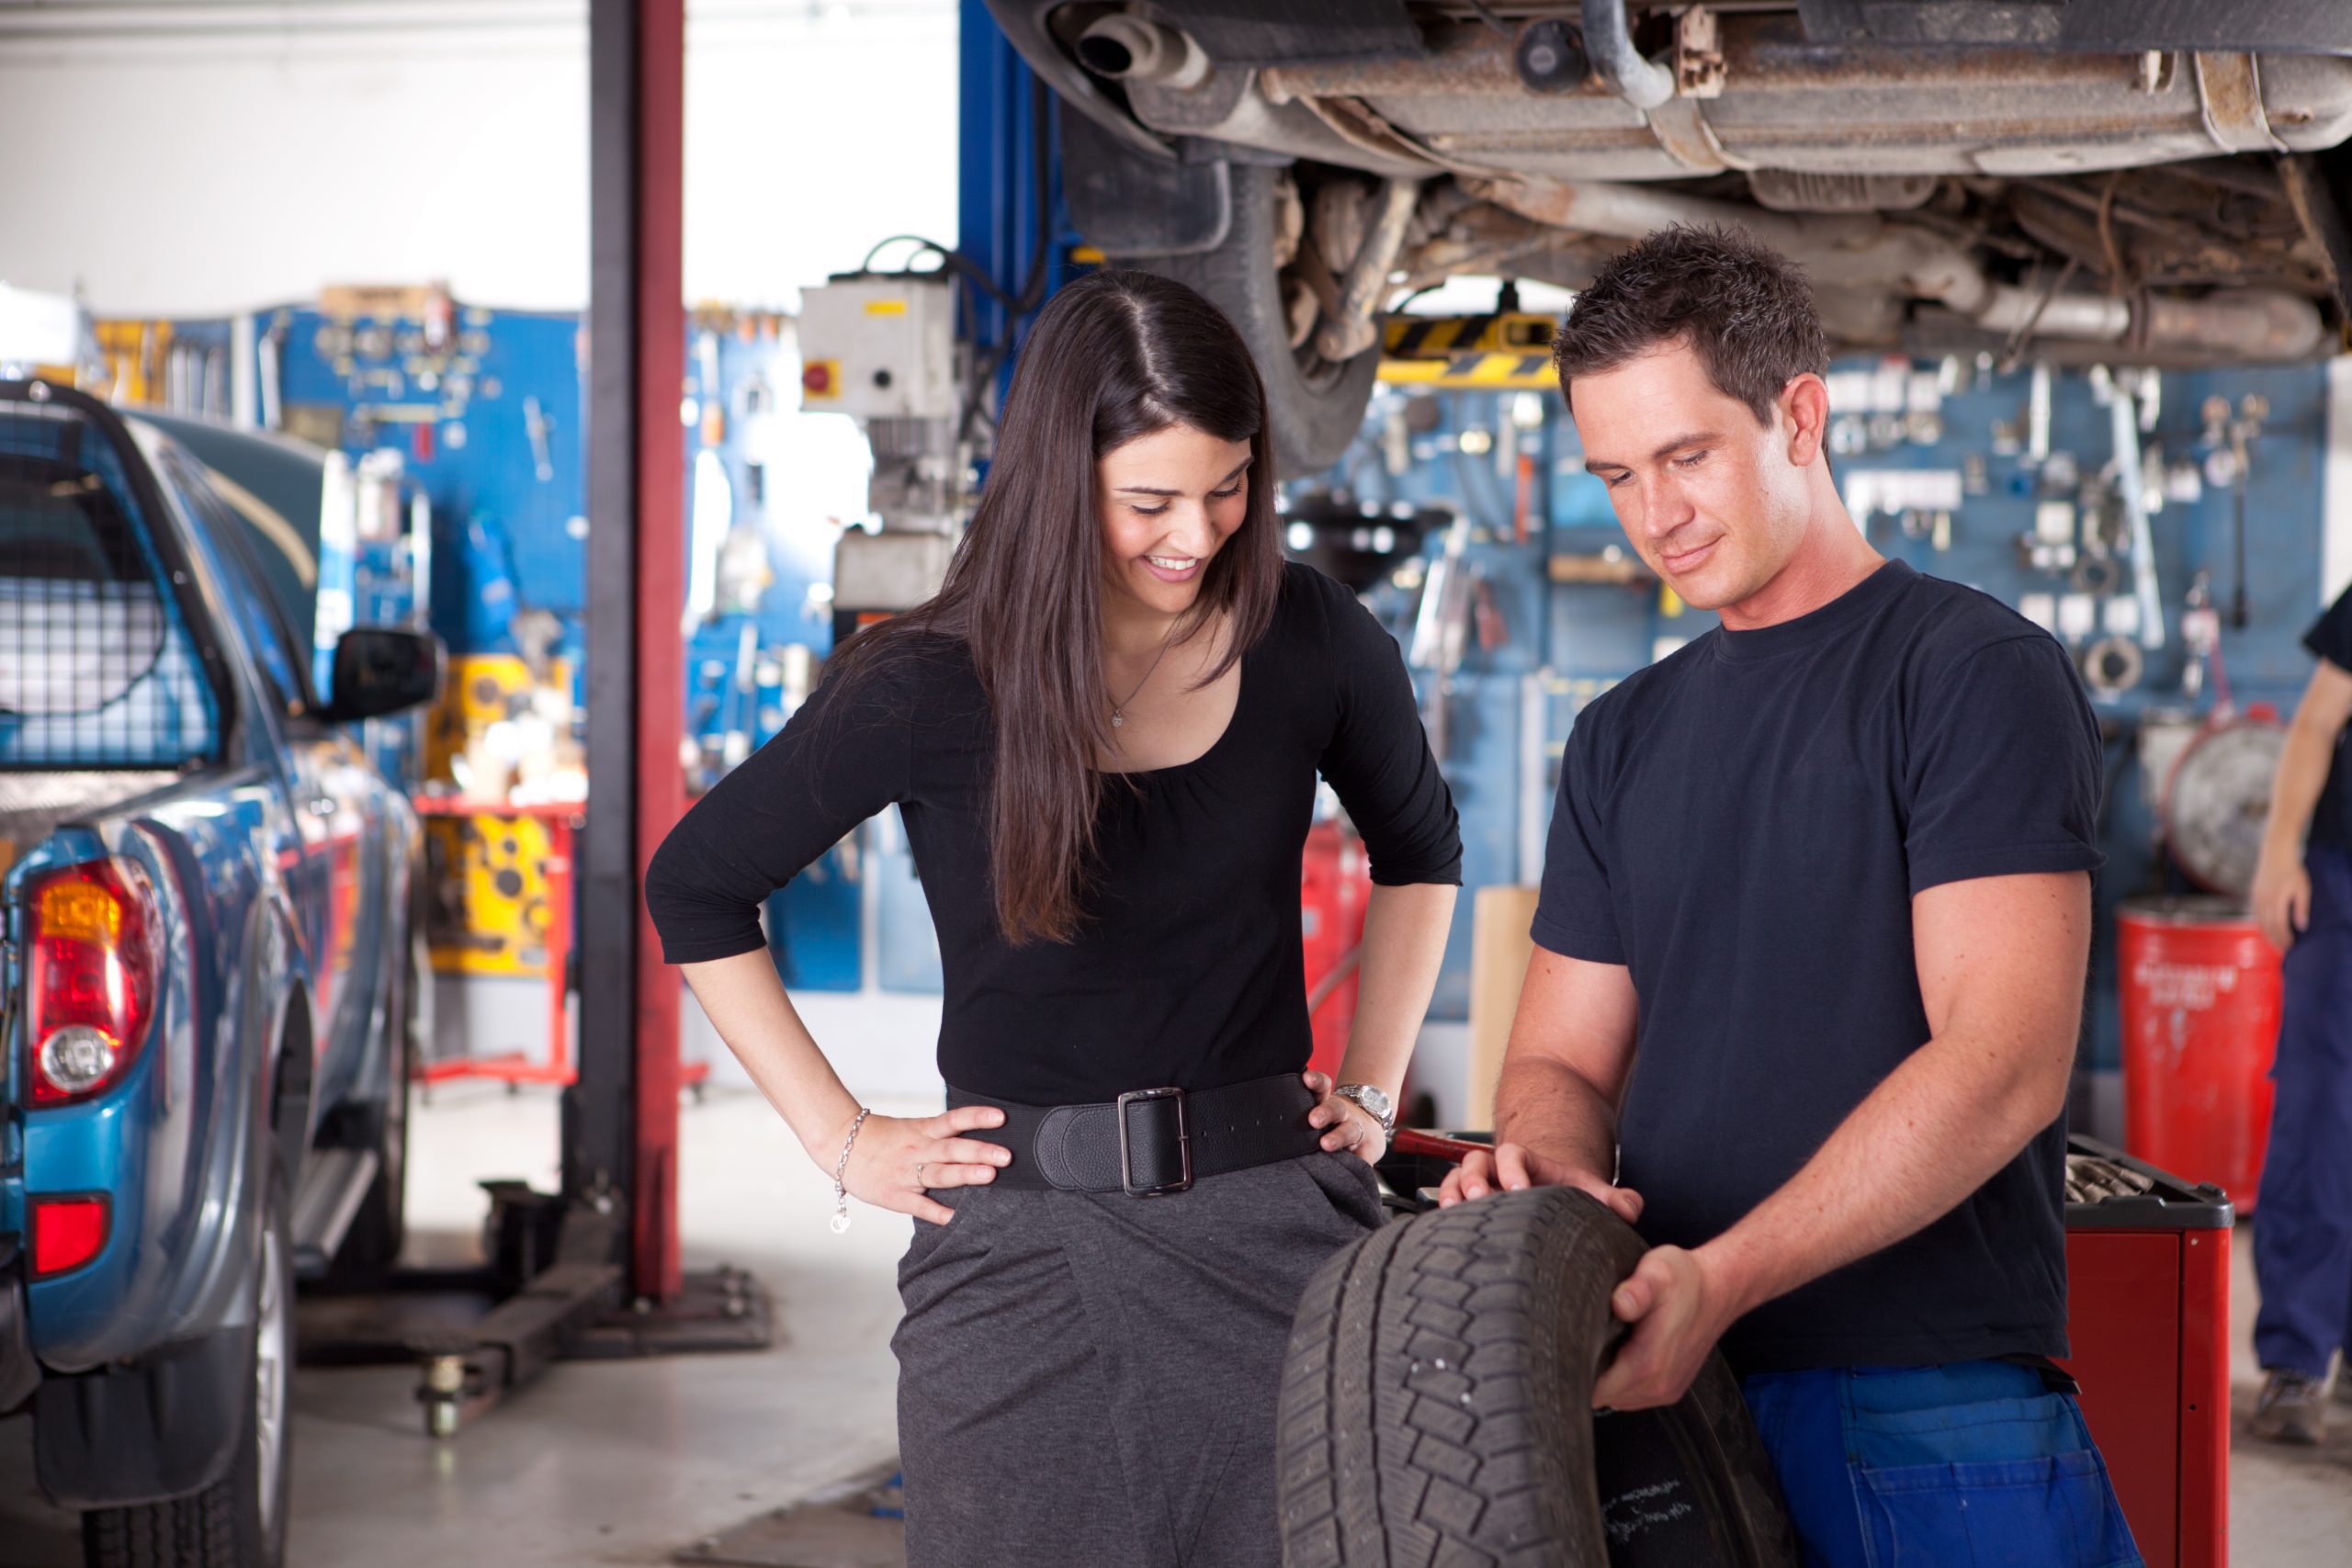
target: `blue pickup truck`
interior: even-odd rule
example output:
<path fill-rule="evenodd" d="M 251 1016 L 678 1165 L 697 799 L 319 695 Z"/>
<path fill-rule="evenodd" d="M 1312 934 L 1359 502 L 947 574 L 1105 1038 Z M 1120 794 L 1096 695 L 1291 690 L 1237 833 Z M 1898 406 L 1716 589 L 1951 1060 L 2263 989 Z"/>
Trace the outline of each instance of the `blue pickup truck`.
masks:
<path fill-rule="evenodd" d="M 286 1556 L 293 1289 L 298 1276 L 387 1269 L 398 1248 L 408 1067 L 421 1004 L 412 886 L 419 835 L 413 807 L 369 763 L 347 727 L 430 700 L 440 676 L 439 645 L 417 630 L 356 626 L 336 641 L 322 697 L 302 585 L 315 583 L 316 516 L 290 519 L 228 473 L 241 450 L 281 468 L 299 448 L 261 436 L 181 431 L 46 382 L 0 382 L 0 1414 L 29 1411 L 38 1483 L 54 1504 L 83 1511 L 85 1560 L 95 1567 L 275 1568 Z"/>

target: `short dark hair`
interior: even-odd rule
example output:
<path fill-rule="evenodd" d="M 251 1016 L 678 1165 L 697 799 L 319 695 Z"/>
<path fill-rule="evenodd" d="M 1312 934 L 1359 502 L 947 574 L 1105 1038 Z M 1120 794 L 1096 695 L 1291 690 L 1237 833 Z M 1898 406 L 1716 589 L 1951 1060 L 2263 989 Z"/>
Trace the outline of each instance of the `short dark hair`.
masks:
<path fill-rule="evenodd" d="M 1565 400 L 1576 376 L 1602 373 L 1661 347 L 1686 342 L 1693 348 L 1715 388 L 1745 404 L 1768 427 L 1780 393 L 1797 374 L 1826 372 L 1827 344 L 1809 285 L 1796 264 L 1736 228 L 1677 225 L 1653 232 L 1604 265 L 1590 287 L 1578 294 L 1555 338 L 1553 359 Z"/>

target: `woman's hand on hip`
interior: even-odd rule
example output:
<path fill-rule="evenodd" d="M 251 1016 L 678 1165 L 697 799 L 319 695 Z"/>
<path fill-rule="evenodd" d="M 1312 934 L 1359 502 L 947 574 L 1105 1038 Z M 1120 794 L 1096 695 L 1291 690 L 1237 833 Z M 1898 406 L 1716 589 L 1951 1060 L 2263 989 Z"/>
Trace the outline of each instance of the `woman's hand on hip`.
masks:
<path fill-rule="evenodd" d="M 1375 1164 L 1385 1152 L 1388 1138 L 1376 1119 L 1353 1101 L 1335 1094 L 1332 1077 L 1317 1070 L 1302 1074 L 1303 1081 L 1317 1098 L 1317 1103 L 1308 1115 L 1309 1125 L 1322 1131 L 1321 1147 L 1328 1152 L 1346 1152 L 1356 1156 L 1369 1165 Z"/>
<path fill-rule="evenodd" d="M 933 1117 L 910 1119 L 870 1114 L 853 1145 L 842 1185 L 864 1202 L 942 1225 L 954 1221 L 956 1211 L 928 1197 L 927 1190 L 988 1185 L 998 1169 L 1011 1163 L 1012 1152 L 1001 1145 L 964 1136 L 967 1133 L 1001 1126 L 1005 1112 L 994 1106 L 966 1106 Z"/>

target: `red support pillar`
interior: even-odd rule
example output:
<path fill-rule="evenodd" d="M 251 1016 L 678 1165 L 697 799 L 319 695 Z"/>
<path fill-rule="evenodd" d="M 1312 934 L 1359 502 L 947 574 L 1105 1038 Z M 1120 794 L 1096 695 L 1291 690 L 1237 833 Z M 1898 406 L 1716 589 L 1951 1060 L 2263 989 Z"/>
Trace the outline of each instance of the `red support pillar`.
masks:
<path fill-rule="evenodd" d="M 682 623 L 684 593 L 684 445 L 680 412 L 685 368 L 683 254 L 684 0 L 640 0 L 639 49 L 640 197 L 637 294 L 639 369 L 637 610 L 638 797 L 636 814 L 639 886 L 650 855 L 684 809 L 681 750 L 684 681 Z M 662 1303 L 676 1298 L 681 1285 L 676 1169 L 679 1137 L 680 985 L 676 972 L 664 964 L 640 896 L 639 902 L 635 1179 L 631 1277 L 638 1294 Z"/>

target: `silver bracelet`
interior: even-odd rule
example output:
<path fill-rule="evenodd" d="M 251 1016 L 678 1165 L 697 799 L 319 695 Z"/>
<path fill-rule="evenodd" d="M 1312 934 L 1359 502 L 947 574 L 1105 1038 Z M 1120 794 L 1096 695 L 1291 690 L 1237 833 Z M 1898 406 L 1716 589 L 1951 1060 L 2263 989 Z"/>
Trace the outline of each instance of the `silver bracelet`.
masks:
<path fill-rule="evenodd" d="M 859 1131 L 871 1112 L 869 1108 L 861 1107 L 847 1134 L 833 1173 L 836 1210 L 831 1221 L 831 1228 L 835 1235 L 844 1233 L 851 1224 L 844 1177 L 851 1152 Z"/>

